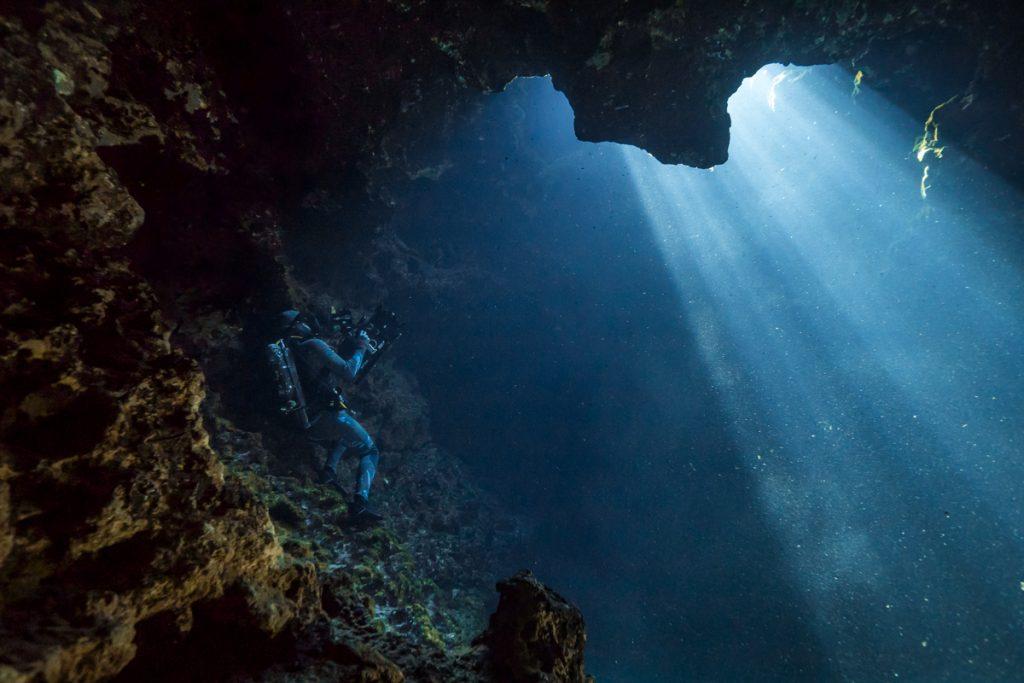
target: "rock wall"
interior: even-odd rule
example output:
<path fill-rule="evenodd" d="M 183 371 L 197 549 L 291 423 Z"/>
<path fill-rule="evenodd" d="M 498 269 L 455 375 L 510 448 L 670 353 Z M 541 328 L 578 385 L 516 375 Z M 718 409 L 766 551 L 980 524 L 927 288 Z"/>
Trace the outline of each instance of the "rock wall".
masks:
<path fill-rule="evenodd" d="M 271 638 L 291 623 L 309 622 L 320 607 L 313 574 L 284 557 L 266 510 L 238 480 L 230 476 L 210 445 L 200 411 L 205 385 L 200 367 L 172 345 L 152 289 L 135 272 L 122 249 L 144 221 L 144 212 L 96 151 L 103 146 L 131 144 L 149 136 L 164 140 L 188 165 L 207 165 L 186 131 L 162 126 L 144 105 L 119 97 L 109 83 L 113 58 L 108 46 L 115 32 L 98 23 L 98 10 L 84 5 L 81 13 L 52 8 L 31 27 L 11 16 L 2 19 L 4 77 L 0 108 L 3 179 L 2 287 L 3 445 L 0 457 L 0 535 L 3 679 L 90 680 L 115 675 L 137 655 L 141 634 L 154 619 L 165 619 L 182 633 L 194 626 L 196 605 L 223 599 L 229 589 L 242 596 L 251 627 Z"/>
<path fill-rule="evenodd" d="M 191 7 L 138 0 L 12 5 L 0 11 L 0 381 L 4 396 L 0 438 L 0 679 L 13 680 L 171 679 L 200 671 L 210 678 L 412 680 L 582 680 L 583 622 L 577 611 L 527 576 L 499 585 L 503 597 L 488 635 L 465 647 L 489 563 L 514 540 L 514 526 L 462 477 L 458 462 L 430 444 L 428 415 L 409 372 L 394 364 L 380 369 L 361 398 L 393 464 L 381 494 L 394 526 L 359 536 L 339 530 L 340 497 L 310 479 L 317 452 L 298 444 L 252 405 L 260 381 L 248 361 L 262 334 L 261 317 L 287 305 L 371 304 L 393 286 L 442 286 L 459 272 L 432 267 L 380 228 L 386 218 L 389 186 L 445 171 L 436 145 L 482 95 L 518 75 L 549 73 L 574 105 L 579 136 L 640 144 L 663 160 L 708 166 L 725 160 L 728 126 L 725 102 L 743 77 L 769 61 L 844 62 L 922 117 L 952 96 L 943 132 L 1017 183 L 1021 164 L 1015 132 L 1022 124 L 1018 89 L 1007 87 L 1021 52 L 1020 23 L 1011 4 L 889 3 L 597 2 L 580 11 L 578 2 L 374 2 L 356 4 L 213 2 Z"/>
<path fill-rule="evenodd" d="M 246 317 L 314 299 L 290 274 L 274 215 L 280 206 L 247 186 L 258 173 L 232 178 L 226 150 L 243 156 L 227 110 L 188 40 L 174 43 L 173 51 L 151 53 L 94 5 L 56 7 L 4 19 L 4 63 L 12 66 L 3 91 L 4 228 L 2 246 L 4 416 L 0 500 L 2 613 L 0 665 L 4 680 L 179 679 L 201 669 L 211 678 L 273 676 L 274 667 L 302 667 L 325 678 L 366 676 L 399 681 L 403 671 L 433 671 L 434 678 L 479 677 L 483 648 L 459 658 L 446 652 L 478 631 L 485 600 L 479 586 L 493 581 L 484 552 L 498 553 L 501 533 L 514 531 L 461 476 L 457 463 L 431 445 L 425 407 L 412 378 L 386 365 L 371 377 L 361 401 L 394 469 L 393 496 L 382 497 L 390 515 L 389 528 L 359 533 L 345 529 L 343 496 L 310 477 L 320 455 L 257 407 L 259 379 L 251 361 L 264 329 Z"/>

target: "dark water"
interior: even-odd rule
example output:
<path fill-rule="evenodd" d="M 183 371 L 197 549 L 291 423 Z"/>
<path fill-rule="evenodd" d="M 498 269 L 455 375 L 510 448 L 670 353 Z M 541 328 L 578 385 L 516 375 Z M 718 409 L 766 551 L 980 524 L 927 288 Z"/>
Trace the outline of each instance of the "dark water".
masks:
<path fill-rule="evenodd" d="M 530 528 L 518 561 L 581 606 L 589 624 L 588 669 L 607 681 L 821 679 L 1010 680 L 1024 671 L 1024 575 L 1021 500 L 1024 385 L 1020 196 L 950 147 L 940 161 L 928 153 L 927 199 L 920 196 L 922 169 L 910 148 L 923 127 L 865 88 L 855 98 L 849 76 L 838 69 L 790 70 L 776 82 L 774 111 L 767 100 L 777 65 L 750 80 L 730 102 L 734 123 L 730 162 L 712 172 L 662 166 L 638 149 L 575 141 L 570 107 L 545 79 L 521 80 L 487 101 L 479 117 L 445 150 L 453 165 L 436 181 L 418 181 L 402 200 L 394 223 L 403 239 L 441 264 L 462 266 L 468 286 L 438 289 L 399 304 L 413 332 L 401 359 L 419 375 L 433 406 L 435 432 Z"/>

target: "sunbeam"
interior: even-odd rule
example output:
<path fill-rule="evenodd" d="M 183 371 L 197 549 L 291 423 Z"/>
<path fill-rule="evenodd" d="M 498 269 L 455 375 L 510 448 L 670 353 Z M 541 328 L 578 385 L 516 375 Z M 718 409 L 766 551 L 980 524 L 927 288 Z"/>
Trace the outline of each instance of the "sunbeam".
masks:
<path fill-rule="evenodd" d="M 978 661 L 989 662 L 985 675 L 1016 675 L 1022 660 L 1004 656 L 1017 628 L 1024 626 L 1020 482 L 1024 473 L 1020 441 L 1024 389 L 1022 273 L 1006 243 L 1021 197 L 996 177 L 947 148 L 944 175 L 921 181 L 919 123 L 881 99 L 859 76 L 851 99 L 848 74 L 837 67 L 815 68 L 808 78 L 792 78 L 777 64 L 748 79 L 729 102 L 733 122 L 730 161 L 713 172 L 661 165 L 638 149 L 622 148 L 622 153 L 716 389 L 758 487 L 761 503 L 785 542 L 786 561 L 813 609 L 816 631 L 842 675 L 976 677 Z M 924 152 L 943 157 L 936 130 Z"/>

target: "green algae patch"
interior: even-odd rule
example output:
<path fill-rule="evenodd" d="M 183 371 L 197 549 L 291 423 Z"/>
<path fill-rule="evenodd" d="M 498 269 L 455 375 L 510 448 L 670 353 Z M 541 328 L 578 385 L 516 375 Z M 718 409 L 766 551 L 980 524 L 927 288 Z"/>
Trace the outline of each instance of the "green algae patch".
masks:
<path fill-rule="evenodd" d="M 254 449 L 235 457 L 230 452 L 222 456 L 228 469 L 267 510 L 276 535 L 285 554 L 284 561 L 313 567 L 321 585 L 330 585 L 334 595 L 346 594 L 365 607 L 367 625 L 379 634 L 396 634 L 431 648 L 447 649 L 466 643 L 485 626 L 486 587 L 441 587 L 434 578 L 438 573 L 459 574 L 461 570 L 449 566 L 457 556 L 452 550 L 460 546 L 458 524 L 453 531 L 427 531 L 391 517 L 378 527 L 360 528 L 349 525 L 347 497 L 332 485 L 323 484 L 309 477 L 275 473 L 272 468 L 273 456 Z M 234 425 L 217 425 L 232 430 Z"/>
<path fill-rule="evenodd" d="M 75 82 L 70 76 L 59 69 L 53 67 L 52 74 L 56 93 L 61 96 L 70 96 L 75 91 Z"/>

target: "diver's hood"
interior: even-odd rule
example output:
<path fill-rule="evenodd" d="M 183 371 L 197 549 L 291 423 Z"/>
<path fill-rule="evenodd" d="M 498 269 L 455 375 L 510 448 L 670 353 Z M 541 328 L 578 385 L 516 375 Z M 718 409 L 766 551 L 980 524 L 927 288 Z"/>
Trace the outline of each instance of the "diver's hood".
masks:
<path fill-rule="evenodd" d="M 290 309 L 282 312 L 278 317 L 280 331 L 282 336 L 288 336 L 294 332 L 298 331 L 300 325 L 305 327 L 308 332 L 314 336 L 320 333 L 320 326 L 319 322 L 315 316 L 304 314 L 294 309 Z"/>
<path fill-rule="evenodd" d="M 279 327 L 283 332 L 288 332 L 293 325 L 294 325 L 300 314 L 298 310 L 291 309 L 281 312 L 278 317 Z"/>

